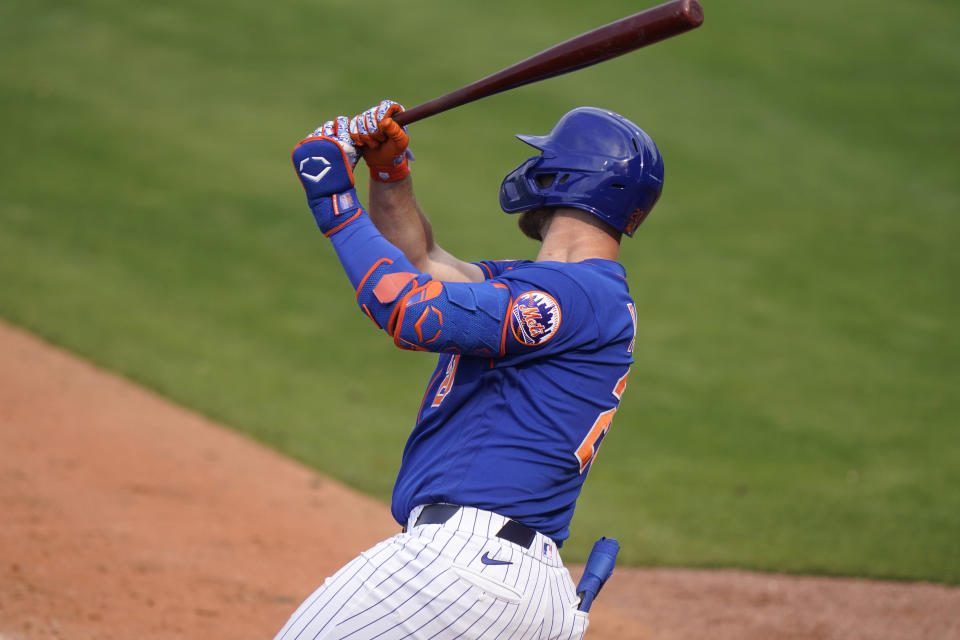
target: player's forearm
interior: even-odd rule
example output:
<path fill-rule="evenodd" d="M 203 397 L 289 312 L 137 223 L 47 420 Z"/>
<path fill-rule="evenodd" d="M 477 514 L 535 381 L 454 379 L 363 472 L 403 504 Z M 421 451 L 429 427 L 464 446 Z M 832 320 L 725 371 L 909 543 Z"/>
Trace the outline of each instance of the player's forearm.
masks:
<path fill-rule="evenodd" d="M 392 182 L 371 181 L 368 213 L 372 221 L 388 241 L 400 249 L 419 271 L 426 273 L 437 279 L 452 282 L 475 282 L 484 280 L 483 272 L 476 266 L 458 259 L 444 250 L 435 243 L 431 224 L 417 202 L 413 190 L 411 178 L 408 176 L 400 180 Z"/>
<path fill-rule="evenodd" d="M 369 189 L 368 212 L 372 221 L 388 241 L 402 251 L 405 255 L 418 269 L 426 272 L 429 268 L 429 254 L 434 245 L 431 225 L 416 200 L 410 176 L 394 182 L 379 182 L 371 180 Z"/>

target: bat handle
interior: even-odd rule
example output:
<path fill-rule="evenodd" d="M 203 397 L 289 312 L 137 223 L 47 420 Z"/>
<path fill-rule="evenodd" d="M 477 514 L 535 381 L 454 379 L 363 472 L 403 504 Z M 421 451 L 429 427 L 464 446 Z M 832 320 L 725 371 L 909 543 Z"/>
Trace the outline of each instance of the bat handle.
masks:
<path fill-rule="evenodd" d="M 397 114 L 393 118 L 399 125 L 404 126 L 458 106 L 464 103 L 453 100 L 443 101 L 448 96 L 443 96 L 421 104 Z"/>

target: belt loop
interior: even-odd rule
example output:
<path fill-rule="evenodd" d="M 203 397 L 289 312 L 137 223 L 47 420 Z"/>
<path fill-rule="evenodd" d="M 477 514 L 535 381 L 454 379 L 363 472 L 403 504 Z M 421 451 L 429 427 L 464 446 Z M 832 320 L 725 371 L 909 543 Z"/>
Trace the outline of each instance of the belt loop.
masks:
<path fill-rule="evenodd" d="M 433 504 L 425 506 L 420 513 L 415 522 L 414 526 L 433 524 L 444 524 L 452 518 L 461 508 L 459 505 L 449 504 L 441 503 L 443 504 Z"/>
<path fill-rule="evenodd" d="M 525 548 L 529 548 L 536 537 L 536 531 L 520 523 L 513 520 L 508 520 L 496 534 L 496 536 Z"/>

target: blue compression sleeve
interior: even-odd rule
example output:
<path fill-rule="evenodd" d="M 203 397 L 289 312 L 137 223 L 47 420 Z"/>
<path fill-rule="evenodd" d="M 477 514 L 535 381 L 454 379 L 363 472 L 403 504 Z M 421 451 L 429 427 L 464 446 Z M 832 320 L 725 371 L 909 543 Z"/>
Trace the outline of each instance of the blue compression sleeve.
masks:
<path fill-rule="evenodd" d="M 386 240 L 360 205 L 358 216 L 329 236 L 336 252 L 352 286 L 357 292 L 357 300 L 362 309 L 381 328 L 386 329 L 395 301 L 420 281 L 430 280 L 430 275 L 420 273 L 399 249 Z M 373 290 L 379 294 L 379 300 Z"/>
<path fill-rule="evenodd" d="M 391 244 L 374 225 L 361 204 L 359 216 L 330 236 L 333 245 L 351 283 L 355 291 L 368 275 L 371 267 L 380 260 L 386 259 L 395 265 L 395 270 L 407 272 L 416 275 L 422 275 L 398 248 Z"/>

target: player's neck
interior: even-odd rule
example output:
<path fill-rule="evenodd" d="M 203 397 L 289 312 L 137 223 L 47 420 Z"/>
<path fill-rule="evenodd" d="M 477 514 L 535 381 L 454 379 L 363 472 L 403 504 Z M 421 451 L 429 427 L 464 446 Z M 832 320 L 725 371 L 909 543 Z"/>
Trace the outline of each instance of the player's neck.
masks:
<path fill-rule="evenodd" d="M 536 261 L 578 262 L 589 259 L 617 260 L 619 253 L 619 235 L 590 214 L 576 209 L 568 208 L 559 208 L 542 229 L 543 242 L 537 256 Z"/>

